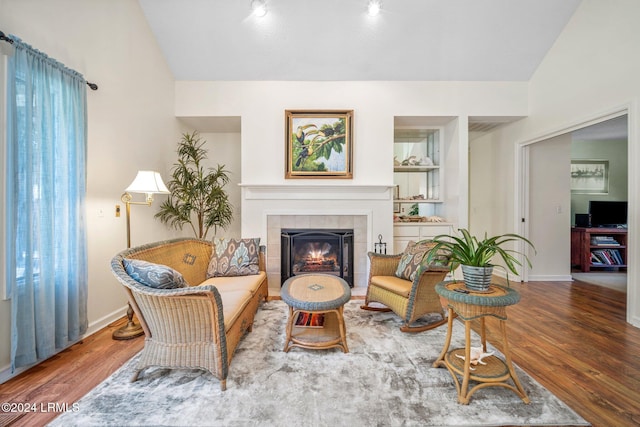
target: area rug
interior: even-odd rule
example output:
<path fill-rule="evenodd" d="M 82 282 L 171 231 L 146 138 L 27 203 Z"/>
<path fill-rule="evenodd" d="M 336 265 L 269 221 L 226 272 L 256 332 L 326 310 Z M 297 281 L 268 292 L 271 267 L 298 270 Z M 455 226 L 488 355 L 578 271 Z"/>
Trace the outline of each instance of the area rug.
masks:
<path fill-rule="evenodd" d="M 532 402 L 527 406 L 513 391 L 499 387 L 483 388 L 474 394 L 469 405 L 458 404 L 454 382 L 447 369 L 431 367 L 443 347 L 447 326 L 416 334 L 399 332 L 400 319 L 391 313 L 361 311 L 359 301 L 351 301 L 344 307 L 349 354 L 337 349 L 313 350 L 294 348 L 287 353 L 283 352 L 287 306 L 281 301 L 271 301 L 262 305 L 256 317 L 253 331 L 244 337 L 231 364 L 226 391 L 222 392 L 218 380 L 203 371 L 148 368 L 136 383 L 129 382 L 137 356 L 79 401 L 79 412 L 66 412 L 51 422 L 51 426 L 115 425 L 120 426 L 306 426 L 418 426 L 589 425 L 586 421 L 517 366 L 518 377 Z M 464 326 L 456 320 L 452 345 L 460 348 L 464 342 Z M 475 335 L 473 345 L 479 345 L 479 338 Z"/>

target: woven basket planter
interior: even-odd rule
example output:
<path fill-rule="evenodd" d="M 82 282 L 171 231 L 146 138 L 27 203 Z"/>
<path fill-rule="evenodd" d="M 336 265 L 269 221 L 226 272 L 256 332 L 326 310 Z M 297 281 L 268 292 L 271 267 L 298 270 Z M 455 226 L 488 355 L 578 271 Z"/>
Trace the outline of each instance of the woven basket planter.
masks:
<path fill-rule="evenodd" d="M 474 266 L 462 265 L 463 278 L 466 286 L 469 290 L 482 292 L 488 290 L 491 282 L 493 266 L 479 267 Z"/>

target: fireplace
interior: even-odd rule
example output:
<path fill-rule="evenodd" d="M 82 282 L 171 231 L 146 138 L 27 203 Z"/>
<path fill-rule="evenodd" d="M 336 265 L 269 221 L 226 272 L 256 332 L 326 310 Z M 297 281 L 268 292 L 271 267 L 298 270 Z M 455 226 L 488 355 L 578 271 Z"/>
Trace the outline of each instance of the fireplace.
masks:
<path fill-rule="evenodd" d="M 335 275 L 344 279 L 350 287 L 354 287 L 353 258 L 353 229 L 281 229 L 281 284 L 292 276 L 318 273 Z"/>

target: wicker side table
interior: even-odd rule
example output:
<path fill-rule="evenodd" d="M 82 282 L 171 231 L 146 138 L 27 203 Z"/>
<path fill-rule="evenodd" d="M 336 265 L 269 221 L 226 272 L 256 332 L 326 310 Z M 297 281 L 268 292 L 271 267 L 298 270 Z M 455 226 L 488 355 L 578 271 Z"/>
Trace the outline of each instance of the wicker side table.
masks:
<path fill-rule="evenodd" d="M 285 281 L 281 290 L 281 298 L 289 307 L 289 316 L 286 329 L 286 338 L 284 351 L 288 352 L 294 346 L 310 349 L 326 349 L 336 347 L 342 349 L 345 353 L 349 352 L 346 337 L 346 329 L 343 314 L 344 305 L 350 300 L 351 294 L 350 288 L 346 281 L 336 276 L 323 274 L 308 274 L 292 277 Z M 300 312 L 315 314 L 324 314 L 324 324 L 319 328 L 303 327 L 293 325 Z"/>
<path fill-rule="evenodd" d="M 470 291 L 463 293 L 455 290 L 466 290 L 464 282 L 460 281 L 447 281 L 436 284 L 436 292 L 448 302 L 448 329 L 443 350 L 432 366 L 437 367 L 445 366 L 449 371 L 455 382 L 458 395 L 458 402 L 462 404 L 468 404 L 473 393 L 482 388 L 492 386 L 504 387 L 515 392 L 526 404 L 531 403 L 518 378 L 512 364 L 506 329 L 506 307 L 519 302 L 520 296 L 515 290 L 498 285 L 492 284 L 488 292 L 480 293 Z M 483 359 L 484 364 L 475 365 L 472 371 L 471 362 L 471 320 L 480 319 L 482 350 L 486 352 L 485 316 L 493 316 L 499 319 L 504 345 L 504 360 L 492 355 Z M 465 348 L 449 350 L 452 333 L 454 313 L 458 315 L 465 323 Z M 479 383 L 470 388 L 470 380 Z M 506 381 L 513 380 L 513 385 Z M 462 378 L 460 382 L 458 375 Z"/>

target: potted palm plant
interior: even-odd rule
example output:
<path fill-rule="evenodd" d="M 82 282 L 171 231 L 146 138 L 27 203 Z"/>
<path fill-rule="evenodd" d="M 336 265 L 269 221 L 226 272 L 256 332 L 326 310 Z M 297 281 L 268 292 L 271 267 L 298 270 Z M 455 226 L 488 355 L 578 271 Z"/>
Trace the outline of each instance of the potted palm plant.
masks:
<path fill-rule="evenodd" d="M 202 147 L 206 141 L 201 141 L 196 131 L 191 134 L 185 133 L 177 146 L 178 162 L 172 167 L 172 179 L 166 184 L 171 194 L 168 198 L 160 207 L 159 212 L 155 215 L 161 222 L 170 227 L 181 230 L 186 224 L 190 225 L 196 237 L 204 239 L 212 227 L 216 233 L 217 227 L 227 228 L 232 220 L 233 209 L 224 187 L 229 181 L 228 174 L 223 165 L 219 165 L 215 168 L 205 169 L 202 163 L 207 157 L 207 151 Z"/>
<path fill-rule="evenodd" d="M 427 262 L 431 263 L 445 252 L 449 258 L 451 273 L 460 265 L 462 269 L 463 277 L 466 287 L 471 290 L 480 292 L 485 291 L 489 288 L 494 267 L 504 268 L 508 279 L 508 273 L 518 274 L 515 266 L 523 266 L 517 257 L 522 254 L 528 266 L 532 266 L 530 261 L 526 254 L 504 247 L 512 242 L 520 240 L 526 243 L 535 251 L 533 243 L 524 237 L 516 234 L 506 234 L 488 237 L 486 233 L 482 241 L 471 235 L 467 229 L 459 229 L 461 236 L 455 235 L 438 235 L 432 239 L 436 244 L 427 257 Z M 506 266 L 491 264 L 495 255 L 499 255 Z"/>

